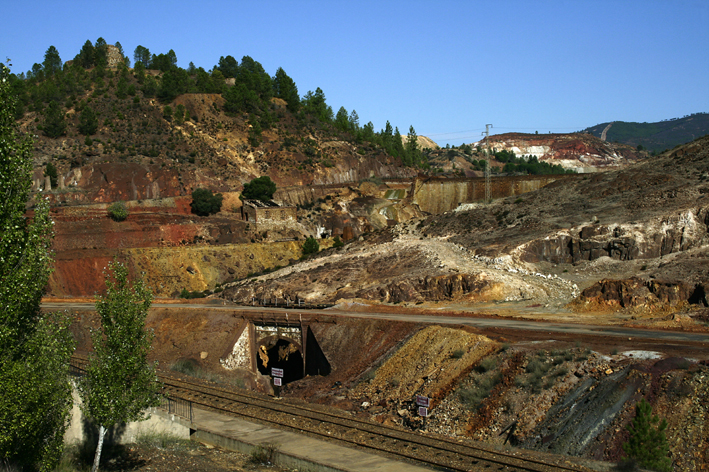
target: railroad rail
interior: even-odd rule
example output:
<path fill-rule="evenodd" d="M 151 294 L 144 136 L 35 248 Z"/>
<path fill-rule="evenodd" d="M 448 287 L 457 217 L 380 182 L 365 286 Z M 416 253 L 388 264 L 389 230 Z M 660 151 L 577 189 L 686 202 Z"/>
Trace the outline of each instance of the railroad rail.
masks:
<path fill-rule="evenodd" d="M 180 378 L 161 372 L 159 376 L 169 397 L 186 400 L 198 407 L 231 416 L 235 416 L 328 440 L 435 468 L 454 471 L 528 471 L 541 472 L 564 471 L 587 472 L 588 468 L 572 463 L 562 456 L 545 455 L 544 459 L 525 451 L 500 451 L 468 441 L 459 441 L 437 435 L 421 434 L 352 417 L 348 413 L 331 411 L 317 405 L 279 400 L 250 392 L 223 389 Z M 72 358 L 72 367 L 77 370 L 85 363 L 84 359 Z"/>

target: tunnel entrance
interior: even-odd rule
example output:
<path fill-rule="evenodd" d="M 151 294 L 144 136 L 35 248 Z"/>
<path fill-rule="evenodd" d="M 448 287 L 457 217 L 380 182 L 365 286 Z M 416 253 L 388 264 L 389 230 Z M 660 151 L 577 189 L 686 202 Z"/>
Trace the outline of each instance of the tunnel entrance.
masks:
<path fill-rule="evenodd" d="M 329 362 L 320 347 L 315 336 L 309 326 L 307 330 L 306 353 L 306 359 L 305 374 L 313 376 L 328 376 L 331 372 L 331 367 Z"/>
<path fill-rule="evenodd" d="M 290 382 L 303 378 L 303 357 L 299 346 L 295 343 L 286 339 L 274 337 L 262 340 L 258 347 L 258 353 L 257 366 L 258 370 L 261 374 L 270 376 L 273 367 L 282 369 L 284 373 L 283 380 L 284 385 Z"/>

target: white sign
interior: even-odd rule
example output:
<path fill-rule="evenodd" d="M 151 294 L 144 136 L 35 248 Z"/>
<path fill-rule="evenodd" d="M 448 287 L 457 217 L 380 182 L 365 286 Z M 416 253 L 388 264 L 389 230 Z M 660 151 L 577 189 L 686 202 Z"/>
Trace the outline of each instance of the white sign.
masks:
<path fill-rule="evenodd" d="M 274 380 L 274 386 L 282 386 L 282 379 L 278 377 L 276 377 L 272 380 Z"/>
<path fill-rule="evenodd" d="M 430 398 L 425 396 L 420 395 L 416 395 L 416 404 L 419 406 L 428 408 L 429 406 L 430 408 Z"/>
<path fill-rule="evenodd" d="M 428 410 L 426 407 L 420 406 L 419 405 L 418 412 L 419 416 L 426 417 L 428 416 Z"/>
<path fill-rule="evenodd" d="M 284 373 L 283 369 L 272 367 L 271 372 L 272 377 L 281 377 L 281 379 L 284 375 Z"/>

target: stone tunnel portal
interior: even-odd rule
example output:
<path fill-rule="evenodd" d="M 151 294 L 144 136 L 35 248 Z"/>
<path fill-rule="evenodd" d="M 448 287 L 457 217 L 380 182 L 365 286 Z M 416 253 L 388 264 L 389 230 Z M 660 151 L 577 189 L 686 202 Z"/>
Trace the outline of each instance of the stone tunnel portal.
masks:
<path fill-rule="evenodd" d="M 325 376 L 331 374 L 331 366 L 317 339 L 309 325 L 303 325 L 299 322 L 271 323 L 249 321 L 245 320 L 238 332 L 237 338 L 231 351 L 224 357 L 219 360 L 223 367 L 230 370 L 237 369 L 243 369 L 259 373 L 266 376 L 272 376 L 272 368 L 278 368 L 284 371 L 283 383 L 285 384 L 302 378 L 306 376 Z"/>
<path fill-rule="evenodd" d="M 260 341 L 257 350 L 258 357 L 257 362 L 257 369 L 261 374 L 271 376 L 271 368 L 280 368 L 284 371 L 283 380 L 284 384 L 303 378 L 304 368 L 304 361 L 301 347 L 296 343 L 290 339 L 273 336 Z"/>

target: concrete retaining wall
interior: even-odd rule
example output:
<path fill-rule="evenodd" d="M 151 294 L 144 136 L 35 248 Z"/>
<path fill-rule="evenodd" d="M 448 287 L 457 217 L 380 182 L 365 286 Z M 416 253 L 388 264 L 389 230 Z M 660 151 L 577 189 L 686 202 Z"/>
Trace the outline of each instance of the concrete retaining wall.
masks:
<path fill-rule="evenodd" d="M 181 439 L 190 440 L 190 423 L 182 418 L 169 414 L 162 410 L 151 408 L 149 411 L 151 418 L 145 421 L 119 425 L 111 429 L 106 436 L 106 442 L 112 441 L 117 444 L 128 444 L 136 442 L 137 437 L 144 434 L 164 434 Z M 88 437 L 97 437 L 98 426 L 93 427 L 86 419 L 80 408 L 81 401 L 75 388 L 73 394 L 74 402 L 70 426 L 65 434 L 65 444 L 81 443 Z"/>

